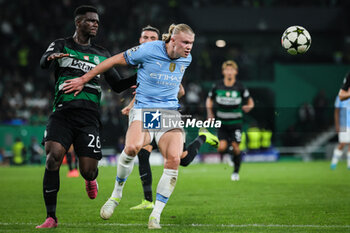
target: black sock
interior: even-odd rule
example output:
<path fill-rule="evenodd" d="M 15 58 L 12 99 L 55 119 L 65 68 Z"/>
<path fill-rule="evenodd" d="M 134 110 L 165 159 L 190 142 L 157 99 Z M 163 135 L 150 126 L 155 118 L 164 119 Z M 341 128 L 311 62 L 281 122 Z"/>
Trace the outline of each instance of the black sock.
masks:
<path fill-rule="evenodd" d="M 242 159 L 242 153 L 241 151 L 239 155 L 233 155 L 234 171 L 234 173 L 239 173 L 239 171 Z"/>
<path fill-rule="evenodd" d="M 139 162 L 139 172 L 142 183 L 144 194 L 145 201 L 146 200 L 151 202 L 153 201 L 152 192 L 152 174 L 150 165 L 149 160 L 150 152 L 142 148 L 138 154 Z"/>
<path fill-rule="evenodd" d="M 54 218 L 57 222 L 56 214 L 55 216 L 56 210 L 57 198 L 57 194 L 59 190 L 60 183 L 59 176 L 59 170 L 55 171 L 50 171 L 46 169 L 45 168 L 45 172 L 43 182 L 43 192 L 45 204 L 47 212 L 47 217 L 51 217 Z"/>
<path fill-rule="evenodd" d="M 74 168 L 77 169 L 78 169 L 78 159 L 77 155 L 74 156 L 75 160 L 75 164 Z"/>
<path fill-rule="evenodd" d="M 192 143 L 191 142 L 187 148 L 188 153 L 185 157 L 181 159 L 180 164 L 182 166 L 188 166 L 193 160 L 198 153 L 199 150 L 202 144 L 205 142 L 206 138 L 204 135 L 200 135 L 202 136 L 198 136 Z"/>
<path fill-rule="evenodd" d="M 69 152 L 67 152 L 66 156 L 67 160 L 67 164 L 69 169 L 69 171 L 73 170 L 72 165 L 72 154 Z"/>

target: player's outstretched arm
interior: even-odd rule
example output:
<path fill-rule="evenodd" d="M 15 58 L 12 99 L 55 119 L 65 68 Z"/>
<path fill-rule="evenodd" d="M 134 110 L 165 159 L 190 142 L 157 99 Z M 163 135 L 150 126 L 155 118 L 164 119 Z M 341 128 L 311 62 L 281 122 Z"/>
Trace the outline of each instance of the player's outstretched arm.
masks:
<path fill-rule="evenodd" d="M 117 65 L 127 65 L 127 64 L 123 55 L 123 53 L 119 53 L 119 54 L 113 56 L 103 61 L 90 71 L 81 77 L 65 81 L 63 89 L 65 93 L 69 93 L 75 91 L 74 94 L 75 96 L 81 92 L 85 84 L 87 83 L 96 76 L 107 71 L 108 70 Z"/>
<path fill-rule="evenodd" d="M 64 57 L 68 57 L 69 55 L 70 54 L 58 53 L 55 53 L 51 54 L 51 55 L 47 57 L 47 61 L 49 61 L 57 59 Z"/>

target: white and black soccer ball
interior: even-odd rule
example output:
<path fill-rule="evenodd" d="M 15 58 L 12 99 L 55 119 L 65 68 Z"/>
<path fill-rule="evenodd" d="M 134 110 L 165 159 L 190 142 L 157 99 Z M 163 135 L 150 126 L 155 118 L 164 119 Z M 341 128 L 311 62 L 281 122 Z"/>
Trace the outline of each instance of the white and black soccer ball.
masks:
<path fill-rule="evenodd" d="M 286 49 L 288 53 L 292 55 L 301 54 L 305 53 L 310 47 L 311 43 L 311 37 L 309 32 L 304 28 L 300 26 L 292 26 L 288 28 L 287 28 L 284 32 L 281 39 L 282 47 Z"/>

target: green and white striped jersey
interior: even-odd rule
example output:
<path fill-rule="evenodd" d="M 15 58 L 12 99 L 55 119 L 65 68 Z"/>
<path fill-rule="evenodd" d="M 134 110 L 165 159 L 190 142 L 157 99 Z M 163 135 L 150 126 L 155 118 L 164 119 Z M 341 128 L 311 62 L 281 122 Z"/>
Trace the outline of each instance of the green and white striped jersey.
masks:
<path fill-rule="evenodd" d="M 243 114 L 242 107 L 247 101 L 250 96 L 248 89 L 247 90 L 241 82 L 235 81 L 234 86 L 230 87 L 225 86 L 223 80 L 219 81 L 221 82 L 216 83 L 208 94 L 208 97 L 212 99 L 214 103 L 213 109 L 216 119 L 221 121 L 225 125 L 239 124 L 242 123 Z"/>
<path fill-rule="evenodd" d="M 48 68 L 53 63 L 55 75 L 55 93 L 53 107 L 53 112 L 63 109 L 72 108 L 86 109 L 96 111 L 98 112 L 101 98 L 101 87 L 99 83 L 100 75 L 95 77 L 87 83 L 81 92 L 76 96 L 74 96 L 74 92 L 66 94 L 62 91 L 64 80 L 73 79 L 83 75 L 92 69 L 101 62 L 111 56 L 108 51 L 102 47 L 93 44 L 86 46 L 80 45 L 75 42 L 71 36 L 70 38 L 58 39 L 51 43 L 41 59 L 40 64 L 42 68 Z M 54 53 L 60 53 L 69 54 L 69 56 L 54 60 L 55 61 L 47 61 L 47 57 Z M 118 73 L 115 69 L 111 69 L 104 73 L 104 75 L 107 81 L 107 75 L 120 81 L 120 77 Z"/>

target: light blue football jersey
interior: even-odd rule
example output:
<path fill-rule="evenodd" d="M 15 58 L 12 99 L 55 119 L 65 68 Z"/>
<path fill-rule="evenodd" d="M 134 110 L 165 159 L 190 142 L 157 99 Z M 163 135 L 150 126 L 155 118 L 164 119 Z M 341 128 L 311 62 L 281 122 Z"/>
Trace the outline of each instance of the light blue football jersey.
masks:
<path fill-rule="evenodd" d="M 124 57 L 127 63 L 131 65 L 138 65 L 137 80 L 138 86 L 136 90 L 136 100 L 133 108 L 153 108 L 178 109 L 179 105 L 177 96 L 182 79 L 185 71 L 192 61 L 191 54 L 186 58 L 181 57 L 177 59 L 172 59 L 168 57 L 164 41 L 155 41 L 151 42 L 148 42 L 132 48 L 124 52 Z"/>
<path fill-rule="evenodd" d="M 350 99 L 349 99 L 342 101 L 341 102 L 338 95 L 335 102 L 335 108 L 339 108 L 340 109 L 339 114 L 339 121 L 340 127 L 344 129 L 346 128 L 350 128 Z"/>

